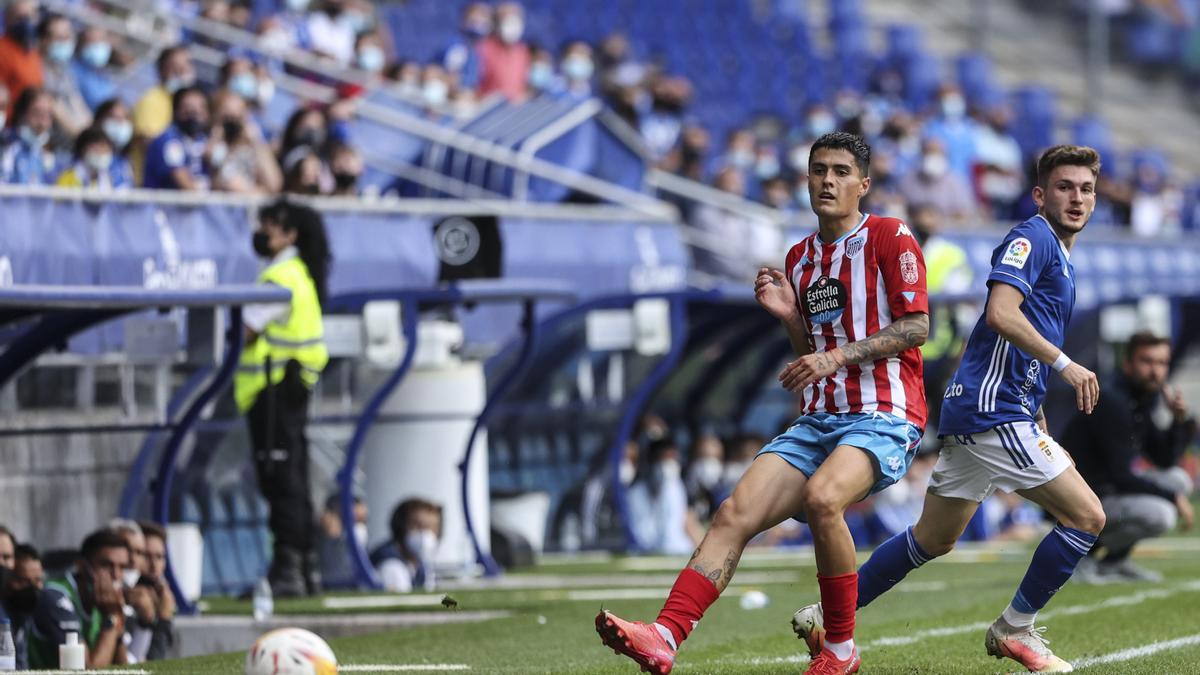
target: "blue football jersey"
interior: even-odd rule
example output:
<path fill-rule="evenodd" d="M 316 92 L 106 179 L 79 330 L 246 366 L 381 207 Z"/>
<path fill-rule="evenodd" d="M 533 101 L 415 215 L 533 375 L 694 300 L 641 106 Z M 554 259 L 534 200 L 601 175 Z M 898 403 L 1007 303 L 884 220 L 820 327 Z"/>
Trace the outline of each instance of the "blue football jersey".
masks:
<path fill-rule="evenodd" d="M 1030 420 L 1042 404 L 1052 364 L 1044 364 L 1024 353 L 988 327 L 985 313 L 979 319 L 970 337 L 959 367 L 944 393 L 938 435 L 980 433 L 1005 423 Z M 1019 289 L 1026 297 L 1020 309 L 1040 335 L 1061 348 L 1075 302 L 1075 274 L 1065 247 L 1043 217 L 1038 215 L 1013 228 L 992 254 L 988 285 L 1004 283 Z"/>

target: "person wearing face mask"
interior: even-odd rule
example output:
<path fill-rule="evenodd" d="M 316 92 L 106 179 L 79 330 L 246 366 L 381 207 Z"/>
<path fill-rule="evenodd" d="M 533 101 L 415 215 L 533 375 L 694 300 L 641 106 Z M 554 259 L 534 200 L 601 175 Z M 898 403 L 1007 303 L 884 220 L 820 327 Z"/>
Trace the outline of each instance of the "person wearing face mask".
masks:
<path fill-rule="evenodd" d="M 204 91 L 194 86 L 176 91 L 173 98 L 174 108 L 174 122 L 165 132 L 151 142 L 146 151 L 143 181 L 143 187 L 154 189 L 166 189 L 190 191 L 207 191 L 210 184 L 209 168 L 205 158 L 209 148 L 209 101 Z"/>
<path fill-rule="evenodd" d="M 422 100 L 429 116 L 436 119 L 441 117 L 449 99 L 450 87 L 445 71 L 439 66 L 435 64 L 428 64 L 422 74 L 421 90 Z"/>
<path fill-rule="evenodd" d="M 951 85 L 942 87 L 938 99 L 938 115 L 927 122 L 924 132 L 925 136 L 939 139 L 942 143 L 950 171 L 964 181 L 970 181 L 972 168 L 978 156 L 976 141 L 979 126 L 968 114 L 966 101 L 962 93 L 957 87 Z"/>
<path fill-rule="evenodd" d="M 383 44 L 382 34 L 376 30 L 370 30 L 357 35 L 355 46 L 355 66 L 371 76 L 377 78 L 381 76 L 387 64 L 388 60 Z"/>
<path fill-rule="evenodd" d="M 438 546 L 442 531 L 442 506 L 420 498 L 410 498 L 401 502 L 393 512 L 390 523 L 392 539 L 371 552 L 370 559 L 375 567 L 386 590 L 403 593 L 419 589 L 429 591 L 436 588 L 435 564 Z"/>
<path fill-rule="evenodd" d="M 128 156 L 133 135 L 133 126 L 128 106 L 119 98 L 112 98 L 101 103 L 96 109 L 94 126 L 101 128 L 114 145 L 114 156 L 109 171 L 111 181 L 114 186 L 137 185 Z"/>
<path fill-rule="evenodd" d="M 259 26 L 260 42 L 270 53 L 279 54 L 289 50 L 299 50 L 308 51 L 312 49 L 312 42 L 308 30 L 309 11 L 312 0 L 286 0 L 281 11 L 265 19 Z"/>
<path fill-rule="evenodd" d="M 146 92 L 134 105 L 133 118 L 135 137 L 148 140 L 160 136 L 173 121 L 173 96 L 181 90 L 193 86 L 196 80 L 195 71 L 190 54 L 186 46 L 175 46 L 163 50 L 155 61 L 160 84 Z M 140 163 L 134 161 L 135 167 Z"/>
<path fill-rule="evenodd" d="M 479 88 L 480 97 L 498 91 L 511 101 L 518 102 L 526 98 L 531 60 L 529 45 L 522 41 L 525 25 L 523 7 L 516 2 L 504 2 L 497 6 L 495 12 L 495 28 L 493 34 L 480 42 L 478 47 L 481 65 Z"/>
<path fill-rule="evenodd" d="M 334 180 L 335 186 L 331 196 L 353 197 L 360 194 L 360 187 L 359 183 L 364 170 L 362 155 L 352 146 L 345 144 L 338 144 L 330 151 L 330 167 Z"/>
<path fill-rule="evenodd" d="M 550 52 L 536 45 L 531 45 L 531 64 L 528 77 L 528 83 L 531 96 L 536 96 L 543 93 L 560 91 L 561 86 L 560 79 L 555 70 L 553 58 Z"/>
<path fill-rule="evenodd" d="M 71 62 L 71 73 L 87 106 L 94 112 L 101 103 L 114 97 L 116 93 L 116 87 L 107 68 L 113 56 L 113 46 L 106 32 L 99 27 L 86 27 L 80 34 L 75 57 Z"/>
<path fill-rule="evenodd" d="M 66 633 L 74 631 L 85 646 L 85 664 L 89 669 L 128 664 L 128 655 L 124 642 L 125 626 L 123 577 L 131 565 L 129 548 L 122 537 L 112 530 L 103 529 L 92 533 L 83 542 L 80 556 L 73 570 L 61 578 L 47 581 L 43 593 L 33 613 L 28 638 L 29 665 L 31 669 L 54 669 L 59 667 L 58 646 L 66 642 Z"/>
<path fill-rule="evenodd" d="M 951 171 L 943 143 L 938 138 L 928 137 L 922 144 L 922 153 L 916 170 L 903 178 L 899 185 L 899 192 L 909 204 L 923 204 L 932 208 L 945 219 L 960 224 L 977 215 L 977 207 L 974 195 L 968 183 Z"/>
<path fill-rule="evenodd" d="M 48 147 L 53 123 L 53 98 L 49 93 L 39 88 L 28 88 L 20 95 L 13 107 L 12 124 L 5 130 L 0 143 L 0 183 L 31 185 L 52 185 L 58 173 L 58 160 L 54 152 Z"/>
<path fill-rule="evenodd" d="M 144 568 L 138 581 L 138 588 L 146 588 L 153 595 L 156 620 L 153 627 L 153 633 L 145 660 L 159 660 L 167 658 L 168 651 L 174 642 L 173 621 L 176 611 L 175 597 L 165 578 L 166 560 L 166 531 L 160 524 L 150 521 L 143 521 L 138 524 L 143 534 L 145 546 Z"/>
<path fill-rule="evenodd" d="M 355 39 L 358 33 L 358 26 L 355 18 L 351 12 L 346 11 L 349 3 L 345 0 L 325 0 L 321 11 L 309 13 L 307 24 L 307 29 L 311 50 L 330 58 L 342 66 L 351 66 L 355 56 Z"/>
<path fill-rule="evenodd" d="M 290 194 L 315 196 L 323 194 L 321 181 L 324 165 L 320 158 L 310 146 L 300 144 L 285 157 L 282 167 L 284 172 L 283 193 Z"/>
<path fill-rule="evenodd" d="M 131 185 L 127 183 L 120 185 L 114 184 L 111 170 L 115 155 L 115 149 L 113 143 L 101 128 L 94 126 L 85 130 L 76 138 L 74 150 L 74 164 L 59 176 L 56 184 L 61 187 L 89 188 L 103 190 L 110 190 L 117 187 L 127 188 Z"/>
<path fill-rule="evenodd" d="M 711 433 L 705 433 L 698 438 L 693 448 L 687 472 L 686 487 L 690 506 L 699 521 L 708 523 L 719 504 L 722 496 L 719 491 L 723 471 L 724 445 L 719 437 Z"/>
<path fill-rule="evenodd" d="M 14 563 L 12 568 L 0 567 L 0 618 L 10 619 L 16 654 L 16 670 L 28 670 L 28 637 L 32 615 L 38 605 L 45 582 L 45 575 L 40 556 L 36 549 L 27 544 L 15 545 L 13 553 Z"/>
<path fill-rule="evenodd" d="M 478 44 L 491 33 L 493 28 L 492 9 L 487 3 L 474 2 L 467 5 L 463 13 L 459 36 L 455 37 L 442 52 L 441 63 L 448 73 L 457 75 L 459 86 L 473 90 L 479 85 L 481 65 Z"/>
<path fill-rule="evenodd" d="M 354 573 L 348 553 L 348 544 L 341 514 L 341 495 L 335 492 L 327 498 L 319 520 L 319 530 L 317 546 L 321 581 L 324 588 L 353 588 L 356 584 Z M 356 494 L 353 498 L 354 522 L 353 536 L 361 547 L 367 544 L 367 523 L 368 511 L 366 503 Z"/>
<path fill-rule="evenodd" d="M 123 583 L 126 605 L 126 632 L 128 636 L 126 646 L 132 662 L 137 663 L 145 661 L 154 633 L 154 626 L 157 621 L 156 599 L 154 593 L 147 587 L 139 584 L 143 574 L 147 570 L 146 545 L 142 529 L 138 523 L 129 519 L 116 518 L 109 522 L 109 528 L 120 536 L 125 542 L 130 554 L 130 565 L 124 572 Z"/>
<path fill-rule="evenodd" d="M 651 442 L 648 452 L 648 470 L 634 482 L 628 493 L 629 513 L 635 536 L 637 550 L 642 552 L 678 555 L 691 552 L 697 542 L 689 532 L 693 529 L 694 514 L 688 509 L 687 491 L 682 478 L 678 448 L 668 436 Z"/>
<path fill-rule="evenodd" d="M 37 22 L 38 4 L 32 0 L 18 0 L 8 4 L 5 10 L 4 19 L 5 33 L 0 39 L 0 82 L 6 86 L 12 98 L 18 98 L 27 88 L 43 86 L 43 61 L 37 46 Z M 12 110 L 6 110 L 11 116 Z"/>
<path fill-rule="evenodd" d="M 283 199 L 261 207 L 252 241 L 253 251 L 267 262 L 257 282 L 282 287 L 291 291 L 290 303 L 247 307 L 243 313 L 247 342 L 234 381 L 234 397 L 239 411 L 247 418 L 259 490 L 270 506 L 269 525 L 275 547 L 267 577 L 275 597 L 301 597 L 317 585 L 313 576 L 318 568 L 315 550 L 313 506 L 309 486 L 309 459 L 306 432 L 310 394 L 329 358 L 323 339 L 322 306 L 327 297 L 327 282 L 331 256 L 322 218 L 313 208 Z"/>
<path fill-rule="evenodd" d="M 63 16 L 50 14 L 45 16 L 38 27 L 39 48 L 43 57 L 43 87 L 55 98 L 54 117 L 56 126 L 64 137 L 73 138 L 91 123 L 92 115 L 75 79 L 70 63 L 75 52 L 75 36 L 71 23 Z"/>
<path fill-rule="evenodd" d="M 213 130 L 213 141 L 209 147 L 207 163 L 213 176 L 213 189 L 246 194 L 277 193 L 283 185 L 283 175 L 268 145 L 263 139 L 258 127 L 249 116 L 245 99 L 231 92 L 220 93 L 214 103 L 216 119 Z"/>
<path fill-rule="evenodd" d="M 591 97 L 592 93 L 592 79 L 595 72 L 592 47 L 588 43 L 581 41 L 573 41 L 566 46 L 562 52 L 560 67 L 567 95 L 573 98 L 584 99 Z"/>

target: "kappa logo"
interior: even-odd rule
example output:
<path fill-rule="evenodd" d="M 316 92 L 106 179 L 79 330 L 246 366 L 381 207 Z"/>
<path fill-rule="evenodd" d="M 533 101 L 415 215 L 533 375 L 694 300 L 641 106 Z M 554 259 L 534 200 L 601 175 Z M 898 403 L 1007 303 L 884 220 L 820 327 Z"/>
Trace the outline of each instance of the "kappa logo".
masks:
<path fill-rule="evenodd" d="M 866 239 L 862 236 L 859 236 L 847 241 L 845 247 L 845 254 L 847 258 L 853 258 L 859 254 L 864 248 Z"/>
<path fill-rule="evenodd" d="M 898 258 L 902 278 L 905 283 L 912 284 L 916 284 L 919 278 L 919 273 L 916 255 L 911 251 L 903 251 Z"/>
<path fill-rule="evenodd" d="M 901 470 L 903 466 L 903 462 L 901 458 L 897 456 L 892 456 L 888 458 L 889 467 L 893 472 L 897 472 Z"/>
<path fill-rule="evenodd" d="M 1022 269 L 1026 263 L 1032 249 L 1032 245 L 1028 238 L 1020 237 L 1012 241 L 1007 247 L 1004 255 L 1001 260 L 1001 264 L 1009 265 L 1018 269 Z"/>
<path fill-rule="evenodd" d="M 895 236 L 897 237 L 903 235 L 911 237 L 913 236 L 911 232 L 905 223 L 901 222 L 898 226 Z"/>

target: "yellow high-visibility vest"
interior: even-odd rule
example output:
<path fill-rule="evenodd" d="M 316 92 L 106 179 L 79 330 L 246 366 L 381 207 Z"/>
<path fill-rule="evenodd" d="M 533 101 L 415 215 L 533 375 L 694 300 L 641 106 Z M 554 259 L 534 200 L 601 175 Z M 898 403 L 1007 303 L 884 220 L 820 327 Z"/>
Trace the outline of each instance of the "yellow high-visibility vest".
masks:
<path fill-rule="evenodd" d="M 968 283 L 972 274 L 967 254 L 960 246 L 936 237 L 923 247 L 926 266 L 927 291 L 931 296 L 944 290 L 953 291 L 964 290 L 959 288 L 945 288 L 952 274 L 965 275 L 965 279 L 959 279 L 957 285 Z M 933 360 L 956 355 L 962 349 L 963 337 L 955 334 L 955 314 L 954 307 L 950 305 L 942 305 L 934 312 L 929 338 L 921 348 L 922 357 L 926 360 Z"/>
<path fill-rule="evenodd" d="M 314 386 L 328 361 L 328 353 L 323 340 L 322 316 L 315 285 L 306 266 L 298 256 L 268 266 L 260 275 L 258 283 L 270 283 L 289 289 L 291 293 L 290 313 L 285 323 L 270 322 L 257 340 L 244 349 L 234 380 L 235 399 L 240 412 L 244 413 L 252 407 L 258 395 L 267 385 L 267 366 L 270 361 L 270 383 L 277 384 L 284 378 L 288 361 L 298 361 L 302 381 L 310 388 Z"/>

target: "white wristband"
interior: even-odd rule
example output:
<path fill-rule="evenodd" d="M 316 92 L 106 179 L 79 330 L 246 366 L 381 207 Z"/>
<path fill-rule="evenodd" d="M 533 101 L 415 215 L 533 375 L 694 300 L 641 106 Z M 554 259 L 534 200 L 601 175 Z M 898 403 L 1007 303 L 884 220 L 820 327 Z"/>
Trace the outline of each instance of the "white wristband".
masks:
<path fill-rule="evenodd" d="M 1063 351 L 1059 355 L 1052 365 L 1055 371 L 1060 372 L 1072 363 L 1072 361 Z"/>

